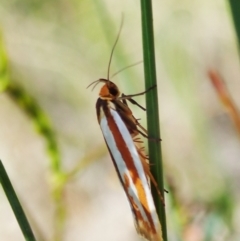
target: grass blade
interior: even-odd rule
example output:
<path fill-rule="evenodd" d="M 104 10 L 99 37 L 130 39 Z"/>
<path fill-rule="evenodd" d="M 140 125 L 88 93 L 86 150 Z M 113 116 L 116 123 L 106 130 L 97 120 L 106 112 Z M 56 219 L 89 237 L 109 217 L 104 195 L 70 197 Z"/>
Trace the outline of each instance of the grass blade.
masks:
<path fill-rule="evenodd" d="M 22 207 L 19 201 L 11 183 L 3 165 L 0 159 L 0 180 L 5 193 L 11 206 L 19 225 L 25 238 L 25 240 L 30 241 L 34 241 L 36 240 L 30 226 Z"/>
<path fill-rule="evenodd" d="M 236 32 L 238 39 L 238 46 L 240 49 L 240 1 L 238 0 L 229 0 L 230 5 L 232 13 L 234 23 L 236 31 Z"/>
<path fill-rule="evenodd" d="M 156 76 L 155 60 L 154 43 L 153 23 L 152 8 L 151 0 L 141 0 L 142 27 L 143 49 L 144 68 L 145 80 L 145 88 L 147 89 L 152 86 L 156 85 L 157 81 Z M 155 88 L 146 94 L 147 119 L 148 133 L 150 137 L 159 138 L 160 136 L 159 118 L 158 107 L 158 103 L 157 88 Z M 159 142 L 149 142 L 149 156 L 151 164 L 151 171 L 157 182 L 160 190 L 164 197 L 163 172 L 162 165 L 162 161 L 161 146 Z M 167 241 L 167 233 L 166 222 L 165 209 L 163 204 L 159 198 L 157 191 L 153 188 L 152 192 L 155 204 L 162 227 L 163 239 Z"/>

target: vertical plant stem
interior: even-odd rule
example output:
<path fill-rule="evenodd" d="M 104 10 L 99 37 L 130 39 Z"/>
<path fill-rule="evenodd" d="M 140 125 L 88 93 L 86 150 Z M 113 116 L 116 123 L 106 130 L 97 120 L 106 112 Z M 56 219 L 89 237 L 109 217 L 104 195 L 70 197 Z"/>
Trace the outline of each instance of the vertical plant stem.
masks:
<path fill-rule="evenodd" d="M 17 220 L 20 227 L 24 236 L 26 241 L 34 241 L 36 240 L 34 236 L 33 232 L 26 217 L 22 207 L 19 201 L 11 183 L 9 178 L 1 161 L 0 159 L 0 181 L 7 197 L 10 204 Z"/>
<path fill-rule="evenodd" d="M 238 46 L 240 51 L 240 1 L 238 0 L 229 0 L 230 5 L 232 13 L 234 23 L 237 35 L 238 41 Z"/>
<path fill-rule="evenodd" d="M 146 89 L 157 84 L 156 75 L 154 46 L 153 20 L 151 0 L 141 0 L 142 29 L 143 49 L 144 68 L 145 80 L 145 87 Z M 150 137 L 160 138 L 159 118 L 158 107 L 158 103 L 157 88 L 155 88 L 146 94 L 147 119 L 148 133 Z M 161 146 L 159 142 L 155 141 L 153 142 L 149 142 L 149 156 L 151 167 L 151 171 L 158 184 L 160 190 L 164 198 L 163 172 L 162 165 L 162 159 Z M 167 236 L 166 221 L 165 210 L 164 206 L 159 197 L 156 190 L 153 187 L 152 192 L 155 204 L 161 224 L 162 228 L 163 240 L 167 241 Z"/>

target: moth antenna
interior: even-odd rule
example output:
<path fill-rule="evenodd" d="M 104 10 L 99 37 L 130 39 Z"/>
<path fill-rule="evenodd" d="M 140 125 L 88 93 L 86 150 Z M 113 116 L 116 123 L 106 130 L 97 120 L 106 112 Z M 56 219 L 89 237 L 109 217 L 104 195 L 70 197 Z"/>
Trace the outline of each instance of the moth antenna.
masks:
<path fill-rule="evenodd" d="M 99 79 L 95 81 L 94 81 L 86 87 L 88 88 L 93 85 L 94 85 L 92 89 L 92 90 L 101 82 L 107 82 L 107 80 L 103 79 Z"/>
<path fill-rule="evenodd" d="M 111 79 L 118 74 L 124 70 L 129 69 L 127 68 L 133 67 L 141 63 L 143 63 L 142 59 L 141 61 L 139 61 L 130 65 L 127 66 L 121 69 L 114 73 L 111 77 Z"/>
<path fill-rule="evenodd" d="M 109 81 L 110 67 L 111 63 L 113 54 L 114 51 L 117 43 L 119 39 L 123 24 L 123 15 L 122 13 L 121 20 L 119 31 L 116 39 L 112 49 L 111 51 L 109 63 L 108 65 L 107 78 Z"/>
<path fill-rule="evenodd" d="M 99 81 L 100 80 L 95 80 L 97 81 L 94 81 L 87 86 L 87 89 L 91 86 L 96 83 L 97 85 Z M 95 84 L 93 88 L 95 88 L 96 85 Z"/>
<path fill-rule="evenodd" d="M 86 87 L 88 88 L 93 85 L 92 89 L 90 90 L 93 91 L 96 86 L 101 82 L 101 80 L 97 80 L 93 82 L 89 85 Z"/>

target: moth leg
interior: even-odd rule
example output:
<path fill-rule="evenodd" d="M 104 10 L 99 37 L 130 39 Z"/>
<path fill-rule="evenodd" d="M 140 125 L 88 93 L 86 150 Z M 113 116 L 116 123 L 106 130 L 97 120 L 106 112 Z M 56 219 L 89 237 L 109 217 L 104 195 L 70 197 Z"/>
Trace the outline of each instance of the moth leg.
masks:
<path fill-rule="evenodd" d="M 127 99 L 122 99 L 123 103 L 128 106 L 127 101 L 125 100 L 127 100 L 133 104 L 136 105 L 143 110 L 146 111 L 146 108 L 145 108 L 139 104 L 134 100 L 131 98 Z M 122 97 L 126 97 L 128 95 L 122 94 Z"/>

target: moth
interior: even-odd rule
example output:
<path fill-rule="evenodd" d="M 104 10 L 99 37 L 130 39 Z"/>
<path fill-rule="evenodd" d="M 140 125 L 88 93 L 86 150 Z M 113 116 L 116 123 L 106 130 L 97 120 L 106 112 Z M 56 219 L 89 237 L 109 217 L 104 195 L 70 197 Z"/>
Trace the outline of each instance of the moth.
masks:
<path fill-rule="evenodd" d="M 153 88 L 153 87 L 143 92 L 133 95 L 127 95 L 121 94 L 116 84 L 109 80 L 109 70 L 113 52 L 119 37 L 120 30 L 112 50 L 108 67 L 108 76 L 106 79 L 102 78 L 90 84 L 88 87 L 95 84 L 93 88 L 99 83 L 103 83 L 99 93 L 99 97 L 96 103 L 97 118 L 104 138 L 112 160 L 121 183 L 129 202 L 132 212 L 136 229 L 139 235 L 149 241 L 163 241 L 161 227 L 158 217 L 151 192 L 150 183 L 151 181 L 157 189 L 160 197 L 164 203 L 163 198 L 159 190 L 156 182 L 150 171 L 148 157 L 145 153 L 140 136 L 148 137 L 146 129 L 140 125 L 139 121 L 133 116 L 132 112 L 128 106 L 127 101 L 138 106 L 143 109 L 132 97 L 142 95 Z"/>

